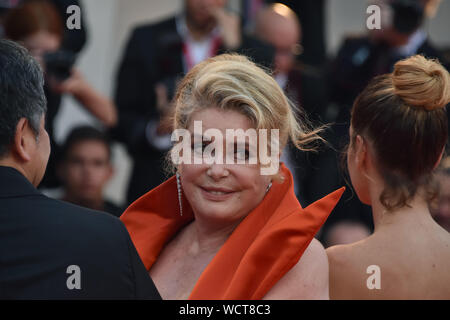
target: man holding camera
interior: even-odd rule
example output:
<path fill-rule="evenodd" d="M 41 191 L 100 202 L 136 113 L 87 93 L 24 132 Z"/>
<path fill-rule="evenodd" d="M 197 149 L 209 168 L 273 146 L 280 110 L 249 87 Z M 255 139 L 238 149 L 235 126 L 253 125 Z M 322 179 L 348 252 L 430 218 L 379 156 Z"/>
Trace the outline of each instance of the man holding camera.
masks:
<path fill-rule="evenodd" d="M 357 95 L 374 76 L 391 72 L 395 63 L 400 60 L 416 54 L 422 54 L 430 58 L 440 58 L 440 54 L 430 41 L 426 32 L 422 27 L 428 15 L 430 5 L 436 1 L 428 0 L 375 0 L 370 3 L 379 6 L 381 13 L 381 28 L 368 30 L 366 35 L 358 37 L 349 37 L 345 39 L 332 64 L 331 77 L 331 88 L 333 101 L 342 107 L 340 114 L 343 118 L 338 120 L 348 120 L 349 114 L 349 109 Z"/>
<path fill-rule="evenodd" d="M 4 19 L 4 29 L 6 38 L 23 44 L 40 64 L 44 71 L 46 79 L 44 88 L 48 103 L 48 107 L 46 127 L 52 143 L 52 153 L 46 174 L 41 185 L 50 188 L 59 186 L 59 182 L 56 176 L 55 168 L 58 152 L 58 146 L 54 139 L 54 120 L 60 108 L 62 95 L 72 95 L 82 106 L 107 127 L 115 125 L 117 118 L 116 108 L 110 99 L 96 91 L 73 65 L 75 61 L 75 51 L 81 49 L 79 42 L 70 40 L 73 36 L 76 40 L 82 37 L 64 30 L 65 22 L 56 5 L 48 1 L 24 1 L 19 5 L 9 9 Z M 67 38 L 73 47 L 67 47 Z M 67 4 L 74 1 L 59 1 Z"/>

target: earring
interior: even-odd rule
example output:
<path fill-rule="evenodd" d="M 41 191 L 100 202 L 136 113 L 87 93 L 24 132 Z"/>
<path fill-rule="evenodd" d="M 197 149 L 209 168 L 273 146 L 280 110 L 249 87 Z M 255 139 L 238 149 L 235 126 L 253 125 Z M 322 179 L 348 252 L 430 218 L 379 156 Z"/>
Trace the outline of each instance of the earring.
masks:
<path fill-rule="evenodd" d="M 178 196 L 178 200 L 180 209 L 180 216 L 182 216 L 183 215 L 182 210 L 182 193 L 181 188 L 180 175 L 177 171 L 176 175 L 177 187 Z"/>
<path fill-rule="evenodd" d="M 266 189 L 266 193 L 269 191 L 272 186 L 272 182 L 271 181 Z"/>

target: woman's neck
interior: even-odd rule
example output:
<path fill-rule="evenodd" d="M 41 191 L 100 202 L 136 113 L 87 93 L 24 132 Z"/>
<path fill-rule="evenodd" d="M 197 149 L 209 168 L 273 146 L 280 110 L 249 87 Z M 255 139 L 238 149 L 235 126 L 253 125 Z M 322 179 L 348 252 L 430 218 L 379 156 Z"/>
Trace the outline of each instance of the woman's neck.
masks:
<path fill-rule="evenodd" d="M 228 222 L 205 221 L 197 217 L 194 221 L 189 227 L 192 238 L 190 239 L 192 244 L 191 248 L 192 250 L 191 254 L 196 254 L 200 252 L 217 252 L 223 245 L 237 226 L 239 225 L 240 221 L 230 223 Z"/>
<path fill-rule="evenodd" d="M 403 228 L 408 229 L 415 226 L 427 224 L 433 221 L 426 201 L 421 190 L 407 203 L 409 204 L 400 208 L 389 211 L 383 206 L 379 199 L 381 193 L 376 193 L 376 195 L 372 196 L 372 206 L 374 226 L 376 231 L 392 229 L 392 228 L 397 229 Z"/>

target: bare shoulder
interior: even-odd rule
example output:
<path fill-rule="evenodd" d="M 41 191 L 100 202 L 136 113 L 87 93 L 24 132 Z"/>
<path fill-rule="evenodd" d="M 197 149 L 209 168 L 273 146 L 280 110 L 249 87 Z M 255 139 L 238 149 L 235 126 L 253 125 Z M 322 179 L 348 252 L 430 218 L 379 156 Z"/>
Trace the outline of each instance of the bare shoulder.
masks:
<path fill-rule="evenodd" d="M 329 299 L 328 286 L 328 262 L 325 250 L 321 243 L 317 240 L 313 239 L 295 266 L 291 268 L 267 294 L 263 299 L 290 299 L 294 300 L 307 299 Z"/>
<path fill-rule="evenodd" d="M 365 258 L 363 241 L 362 242 L 349 245 L 338 245 L 327 248 L 326 253 L 328 257 L 329 265 L 329 273 L 330 299 L 348 299 L 361 298 L 360 291 L 365 289 L 364 285 L 366 276 L 365 269 L 360 266 L 364 265 Z"/>
<path fill-rule="evenodd" d="M 338 271 L 341 269 L 346 269 L 348 265 L 352 265 L 351 259 L 352 253 L 348 245 L 336 245 L 334 246 L 326 248 L 326 252 L 328 259 L 330 267 L 330 273 L 332 270 L 331 268 L 335 269 L 332 271 Z"/>

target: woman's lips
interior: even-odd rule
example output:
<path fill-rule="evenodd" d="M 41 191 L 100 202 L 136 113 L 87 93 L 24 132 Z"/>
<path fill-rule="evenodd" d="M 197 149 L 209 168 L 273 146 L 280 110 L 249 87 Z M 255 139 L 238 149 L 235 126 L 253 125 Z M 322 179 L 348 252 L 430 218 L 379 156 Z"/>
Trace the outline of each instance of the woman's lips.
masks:
<path fill-rule="evenodd" d="M 231 198 L 234 194 L 236 192 L 229 189 L 222 188 L 208 187 L 200 187 L 202 193 L 205 198 L 212 201 L 223 201 Z"/>

